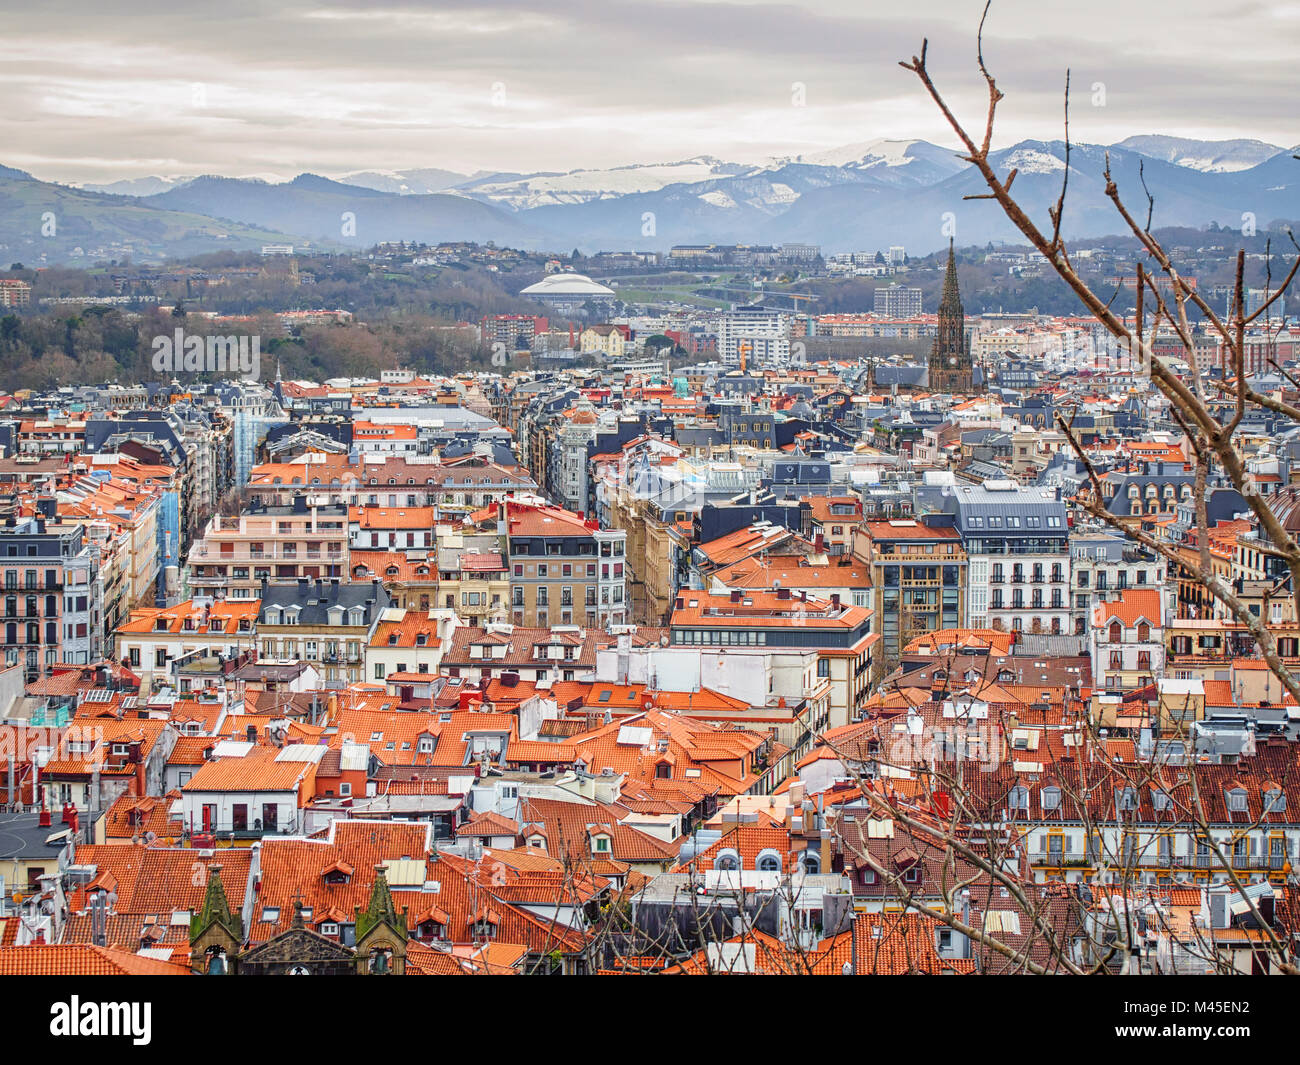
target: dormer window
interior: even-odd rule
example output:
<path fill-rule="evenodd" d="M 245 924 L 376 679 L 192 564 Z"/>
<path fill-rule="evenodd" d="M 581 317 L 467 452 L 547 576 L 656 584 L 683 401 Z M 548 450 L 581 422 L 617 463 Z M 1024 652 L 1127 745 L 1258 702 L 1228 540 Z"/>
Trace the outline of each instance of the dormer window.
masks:
<path fill-rule="evenodd" d="M 1281 813 L 1286 811 L 1286 796 L 1281 790 L 1276 788 L 1265 791 L 1264 796 L 1264 813 Z"/>
<path fill-rule="evenodd" d="M 1227 792 L 1227 804 L 1229 812 L 1245 812 L 1247 809 L 1247 798 L 1245 789 L 1238 787 Z"/>

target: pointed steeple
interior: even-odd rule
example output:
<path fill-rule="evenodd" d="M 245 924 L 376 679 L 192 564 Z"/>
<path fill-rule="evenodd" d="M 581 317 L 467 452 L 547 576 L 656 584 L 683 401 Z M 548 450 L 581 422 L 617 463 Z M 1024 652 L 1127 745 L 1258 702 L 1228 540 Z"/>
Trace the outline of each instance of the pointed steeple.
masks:
<path fill-rule="evenodd" d="M 965 334 L 964 312 L 959 293 L 954 243 L 950 237 L 950 246 L 942 294 L 937 312 L 936 333 L 929 361 L 928 385 L 934 390 L 951 394 L 971 391 L 973 387 L 973 371 L 968 341 Z"/>
<path fill-rule="evenodd" d="M 939 307 L 939 314 L 943 315 L 945 311 L 965 317 L 960 298 L 953 240 L 950 236 L 950 246 L 942 294 Z"/>
<path fill-rule="evenodd" d="M 208 867 L 208 875 L 202 908 L 191 920 L 191 940 L 195 939 L 205 930 L 215 923 L 220 925 L 237 941 L 242 940 L 242 920 L 231 909 L 220 875 L 221 866 L 217 863 Z"/>
<path fill-rule="evenodd" d="M 372 928 L 381 923 L 386 923 L 396 931 L 406 932 L 406 924 L 404 916 L 399 919 L 386 877 L 385 866 L 376 864 L 372 891 L 368 906 L 364 912 L 357 911 L 355 929 L 357 941 L 361 941 Z"/>

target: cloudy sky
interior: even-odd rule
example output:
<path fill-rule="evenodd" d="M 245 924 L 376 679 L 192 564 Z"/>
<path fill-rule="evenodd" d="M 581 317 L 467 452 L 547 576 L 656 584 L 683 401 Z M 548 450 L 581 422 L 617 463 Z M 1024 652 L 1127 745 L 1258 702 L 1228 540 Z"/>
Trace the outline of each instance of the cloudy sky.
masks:
<path fill-rule="evenodd" d="M 932 73 L 960 113 L 980 122 L 985 93 L 973 61 L 981 0 L 821 0 L 816 5 L 712 0 L 292 0 L 188 4 L 159 0 L 18 3 L 5 0 L 0 56 L 0 162 L 54 181 L 105 181 L 154 174 L 215 173 L 287 178 L 305 170 L 333 175 L 364 169 L 555 170 L 681 159 L 704 154 L 744 163 L 886 137 L 953 141 L 915 77 L 897 66 L 929 36 Z M 1059 137 L 1063 72 L 1073 69 L 1072 134 L 1077 141 L 1110 142 L 1141 132 L 1204 138 L 1254 137 L 1289 147 L 1300 141 L 1294 106 L 1300 87 L 1294 56 L 1300 39 L 1300 2 L 1258 3 L 1229 0 L 1087 0 L 996 0 L 986 32 L 985 55 L 1006 93 L 996 143 Z"/>

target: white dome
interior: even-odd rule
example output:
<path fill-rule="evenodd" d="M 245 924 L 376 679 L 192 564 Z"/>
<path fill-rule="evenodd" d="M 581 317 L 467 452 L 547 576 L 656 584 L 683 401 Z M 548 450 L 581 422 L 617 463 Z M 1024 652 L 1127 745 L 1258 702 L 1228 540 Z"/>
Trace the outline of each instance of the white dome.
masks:
<path fill-rule="evenodd" d="M 613 290 L 592 280 L 587 276 L 575 273 L 563 272 L 548 275 L 538 282 L 523 289 L 519 295 L 542 298 L 557 297 L 591 297 L 614 296 Z"/>

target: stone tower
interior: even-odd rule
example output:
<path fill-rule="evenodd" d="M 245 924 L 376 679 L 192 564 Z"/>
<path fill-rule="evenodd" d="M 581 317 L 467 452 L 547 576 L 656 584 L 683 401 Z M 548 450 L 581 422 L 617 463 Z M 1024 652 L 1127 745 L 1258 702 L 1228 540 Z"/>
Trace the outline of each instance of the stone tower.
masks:
<path fill-rule="evenodd" d="M 201 910 L 191 918 L 190 931 L 191 967 L 194 972 L 216 975 L 232 974 L 237 968 L 237 958 L 242 942 L 242 922 L 239 914 L 233 911 L 229 904 L 220 875 L 221 865 L 209 865 L 204 899 Z"/>
<path fill-rule="evenodd" d="M 931 391 L 950 394 L 971 392 L 975 388 L 972 359 L 964 327 L 964 312 L 960 298 L 953 245 L 951 241 L 942 295 L 937 313 L 937 332 L 928 363 L 928 385 Z"/>

